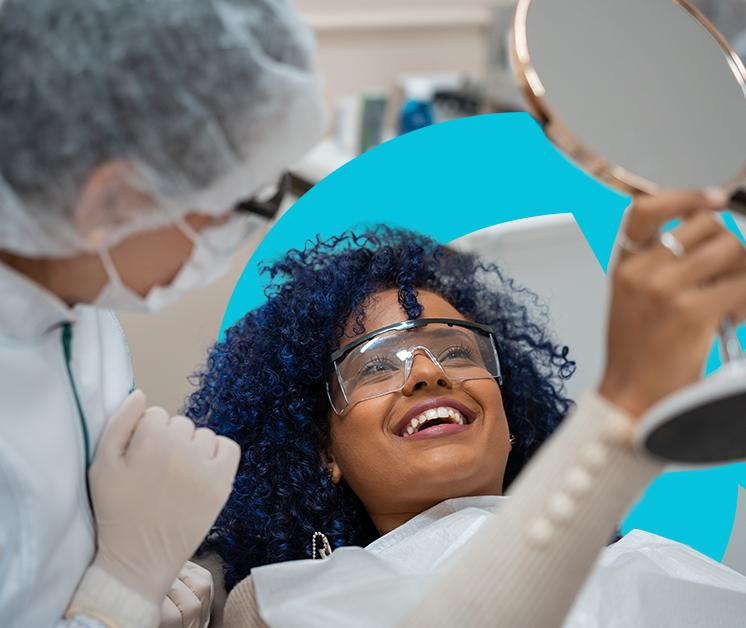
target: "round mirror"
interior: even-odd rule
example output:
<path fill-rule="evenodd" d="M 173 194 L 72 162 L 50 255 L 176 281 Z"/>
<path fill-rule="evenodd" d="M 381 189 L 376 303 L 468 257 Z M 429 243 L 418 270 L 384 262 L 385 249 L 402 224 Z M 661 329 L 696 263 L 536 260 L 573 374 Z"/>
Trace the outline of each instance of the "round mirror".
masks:
<path fill-rule="evenodd" d="M 746 68 L 714 26 L 685 0 L 518 0 L 513 33 L 513 58 L 515 71 L 530 108 L 543 125 L 548 138 L 587 172 L 628 193 L 653 193 L 659 188 L 695 188 L 720 187 L 732 193 L 746 176 Z M 746 364 L 733 327 L 727 319 L 720 330 L 725 368 L 657 403 L 642 420 L 636 436 L 638 446 L 660 460 L 699 465 L 746 459 Z M 746 204 L 739 203 L 731 207 L 746 214 Z"/>
<path fill-rule="evenodd" d="M 688 3 L 671 0 L 523 0 L 518 4 L 514 32 L 514 66 L 534 114 L 544 123 L 547 135 L 579 165 L 603 180 L 626 191 L 652 192 L 658 187 L 722 187 L 732 191 L 746 174 L 746 72 L 739 58 L 709 22 Z"/>

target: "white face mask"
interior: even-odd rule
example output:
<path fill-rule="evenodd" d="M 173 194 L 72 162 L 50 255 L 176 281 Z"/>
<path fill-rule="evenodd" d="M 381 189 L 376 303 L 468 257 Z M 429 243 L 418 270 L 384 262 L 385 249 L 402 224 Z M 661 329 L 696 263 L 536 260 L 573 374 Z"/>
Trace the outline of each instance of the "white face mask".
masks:
<path fill-rule="evenodd" d="M 189 291 L 206 286 L 230 271 L 233 255 L 255 230 L 259 224 L 259 220 L 253 217 L 234 213 L 223 225 L 204 228 L 199 235 L 183 220 L 177 221 L 176 226 L 193 242 L 190 257 L 181 268 L 171 283 L 166 286 L 153 286 L 145 297 L 141 297 L 123 283 L 116 269 L 108 249 L 100 250 L 99 255 L 109 280 L 91 304 L 98 307 L 122 311 L 147 312 L 156 312 L 177 301 Z"/>

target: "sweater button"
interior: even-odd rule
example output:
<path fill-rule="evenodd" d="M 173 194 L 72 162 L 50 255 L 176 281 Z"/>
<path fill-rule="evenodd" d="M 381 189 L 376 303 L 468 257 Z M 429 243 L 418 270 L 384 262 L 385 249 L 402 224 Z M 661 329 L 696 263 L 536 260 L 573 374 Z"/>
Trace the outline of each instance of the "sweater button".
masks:
<path fill-rule="evenodd" d="M 603 429 L 601 437 L 603 441 L 611 445 L 629 444 L 633 441 L 634 426 L 631 420 L 621 417 L 616 416 L 610 417 Z"/>
<path fill-rule="evenodd" d="M 536 517 L 528 523 L 526 530 L 526 538 L 529 544 L 535 547 L 540 548 L 545 547 L 552 539 L 554 532 L 554 526 L 544 517 Z"/>
<path fill-rule="evenodd" d="M 547 512 L 554 523 L 562 524 L 566 523 L 572 519 L 576 511 L 576 506 L 575 502 L 570 496 L 563 492 L 555 493 L 549 500 Z"/>
<path fill-rule="evenodd" d="M 568 493 L 575 497 L 581 497 L 585 495 L 590 491 L 592 484 L 592 478 L 588 471 L 582 467 L 576 466 L 570 469 L 567 474 L 565 484 L 565 488 Z"/>
<path fill-rule="evenodd" d="M 606 465 L 609 457 L 609 450 L 602 442 L 592 442 L 583 446 L 580 451 L 580 459 L 587 468 L 592 471 L 597 471 Z"/>

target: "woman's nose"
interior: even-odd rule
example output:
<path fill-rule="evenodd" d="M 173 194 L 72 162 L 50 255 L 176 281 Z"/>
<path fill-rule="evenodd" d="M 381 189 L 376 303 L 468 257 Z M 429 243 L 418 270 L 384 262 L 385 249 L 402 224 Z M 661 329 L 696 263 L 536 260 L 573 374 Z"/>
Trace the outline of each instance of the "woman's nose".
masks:
<path fill-rule="evenodd" d="M 449 389 L 452 388 L 452 382 L 440 365 L 434 362 L 432 358 L 423 351 L 417 351 L 413 357 L 409 374 L 402 389 L 402 393 L 406 395 L 411 395 L 417 390 L 424 388 L 434 388 L 441 387 Z"/>

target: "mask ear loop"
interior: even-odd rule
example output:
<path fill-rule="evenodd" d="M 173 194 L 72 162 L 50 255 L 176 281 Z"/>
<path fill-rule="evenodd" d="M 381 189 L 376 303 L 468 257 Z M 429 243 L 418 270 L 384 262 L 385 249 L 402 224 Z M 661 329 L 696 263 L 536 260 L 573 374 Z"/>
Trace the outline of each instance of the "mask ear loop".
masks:
<path fill-rule="evenodd" d="M 111 283 L 114 284 L 121 289 L 128 290 L 121 278 L 112 259 L 108 248 L 102 248 L 98 250 L 98 254 L 108 278 Z"/>
<path fill-rule="evenodd" d="M 192 242 L 193 246 L 197 244 L 200 239 L 199 234 L 180 216 L 174 223 L 175 226 Z"/>

